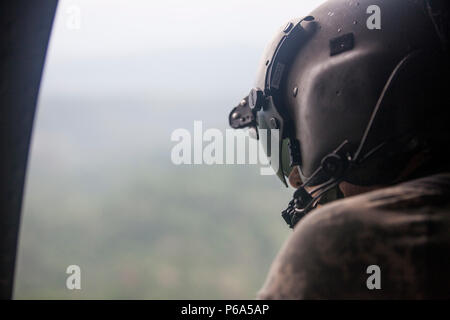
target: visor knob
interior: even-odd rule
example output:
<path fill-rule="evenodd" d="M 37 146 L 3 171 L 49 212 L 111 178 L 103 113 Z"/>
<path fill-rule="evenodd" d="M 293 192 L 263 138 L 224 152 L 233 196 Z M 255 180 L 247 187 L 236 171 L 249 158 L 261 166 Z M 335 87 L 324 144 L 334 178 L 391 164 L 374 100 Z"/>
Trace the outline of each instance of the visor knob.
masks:
<path fill-rule="evenodd" d="M 239 119 L 241 116 L 238 112 L 233 112 L 231 116 L 232 119 L 235 120 Z"/>
<path fill-rule="evenodd" d="M 249 96 L 249 106 L 252 110 L 259 111 L 264 105 L 265 98 L 264 96 L 264 92 L 261 90 L 257 88 L 255 88 L 251 90 Z"/>

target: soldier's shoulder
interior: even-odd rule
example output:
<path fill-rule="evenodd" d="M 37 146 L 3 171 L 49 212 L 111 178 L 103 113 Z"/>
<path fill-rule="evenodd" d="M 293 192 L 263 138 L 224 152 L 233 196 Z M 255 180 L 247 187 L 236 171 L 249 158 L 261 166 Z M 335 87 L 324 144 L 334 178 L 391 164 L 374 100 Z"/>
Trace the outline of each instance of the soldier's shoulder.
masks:
<path fill-rule="evenodd" d="M 360 206 L 364 205 L 364 200 L 359 197 L 340 200 L 317 209 L 310 213 L 297 224 L 292 234 L 285 243 L 272 264 L 269 274 L 263 287 L 257 296 L 262 299 L 306 299 L 342 297 L 342 287 L 348 288 L 348 283 L 357 281 L 352 281 L 353 275 L 346 265 L 346 261 L 353 260 L 360 255 L 362 244 L 358 238 L 371 237 L 373 225 L 368 217 L 372 214 L 367 212 Z M 361 212 L 365 212 L 365 218 L 361 217 Z"/>
<path fill-rule="evenodd" d="M 408 272 L 413 275 L 420 267 L 408 254 L 425 245 L 429 238 L 429 228 L 442 229 L 441 233 L 437 231 L 436 237 L 447 233 L 440 220 L 436 218 L 440 212 L 448 218 L 449 214 L 448 206 L 450 189 L 450 175 L 438 175 L 405 183 L 333 202 L 315 210 L 298 223 L 293 233 L 282 248 L 272 266 L 265 284 L 259 295 L 260 298 L 296 299 L 309 298 L 344 298 L 385 297 L 388 293 L 395 297 L 396 287 L 410 286 L 410 292 L 414 292 L 414 279 L 403 279 L 399 282 L 392 281 L 391 286 L 382 292 L 371 292 L 366 288 L 367 267 L 371 265 L 384 265 L 392 275 Z"/>

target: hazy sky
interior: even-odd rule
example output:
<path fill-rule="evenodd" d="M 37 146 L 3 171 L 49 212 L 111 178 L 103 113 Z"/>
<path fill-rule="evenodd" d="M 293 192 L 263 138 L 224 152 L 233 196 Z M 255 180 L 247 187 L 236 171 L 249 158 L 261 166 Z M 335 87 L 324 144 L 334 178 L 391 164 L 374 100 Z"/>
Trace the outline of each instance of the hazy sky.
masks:
<path fill-rule="evenodd" d="M 60 0 L 51 39 L 42 92 L 67 96 L 84 94 L 93 95 L 143 94 L 154 98 L 173 93 L 174 88 L 184 95 L 202 93 L 202 86 L 211 88 L 225 87 L 228 91 L 245 86 L 246 91 L 252 83 L 260 57 L 265 46 L 278 29 L 290 18 L 306 15 L 323 0 L 282 0 L 272 1 L 250 0 L 193 0 L 189 1 L 177 0 L 156 1 L 146 0 Z M 227 94 L 224 88 L 220 92 Z"/>

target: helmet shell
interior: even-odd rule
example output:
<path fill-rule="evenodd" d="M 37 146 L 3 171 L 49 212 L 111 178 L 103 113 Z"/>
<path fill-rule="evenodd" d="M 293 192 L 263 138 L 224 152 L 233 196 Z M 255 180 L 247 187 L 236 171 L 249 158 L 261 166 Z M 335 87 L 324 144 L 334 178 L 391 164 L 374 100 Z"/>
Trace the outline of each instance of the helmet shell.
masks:
<path fill-rule="evenodd" d="M 427 97 L 424 95 L 430 82 L 440 77 L 436 61 L 443 59 L 442 46 L 426 9 L 425 1 L 409 0 L 366 0 L 350 1 L 330 0 L 312 12 L 317 29 L 305 45 L 301 46 L 290 67 L 284 85 L 284 103 L 283 108 L 291 121 L 295 137 L 300 141 L 301 157 L 300 173 L 305 178 L 310 177 L 319 166 L 323 158 L 346 140 L 353 146 L 355 153 L 363 137 L 377 103 L 381 102 L 379 117 L 364 148 L 368 150 L 383 140 L 392 140 L 415 130 Z M 381 29 L 369 29 L 365 22 L 372 15 L 366 11 L 371 4 L 380 7 Z M 398 74 L 388 88 L 386 86 L 395 69 Z M 383 101 L 379 101 L 385 89 L 388 93 Z M 336 52 L 336 44 L 343 49 Z M 357 181 L 362 184 L 366 184 L 370 181 Z"/>

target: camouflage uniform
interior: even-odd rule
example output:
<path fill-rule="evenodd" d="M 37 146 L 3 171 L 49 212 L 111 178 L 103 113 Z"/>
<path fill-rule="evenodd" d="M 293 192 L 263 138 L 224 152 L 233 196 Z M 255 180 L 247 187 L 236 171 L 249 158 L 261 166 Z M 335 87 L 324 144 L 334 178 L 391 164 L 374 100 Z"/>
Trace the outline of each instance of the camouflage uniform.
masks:
<path fill-rule="evenodd" d="M 410 298 L 414 299 L 431 298 L 450 298 L 450 173 L 441 173 L 360 195 L 336 201 L 315 210 L 298 223 L 293 232 L 278 255 L 272 266 L 265 284 L 257 296 L 261 299 L 349 299 Z M 366 284 L 369 275 L 365 272 L 369 265 L 378 265 L 381 271 L 381 290 L 369 290 Z"/>

